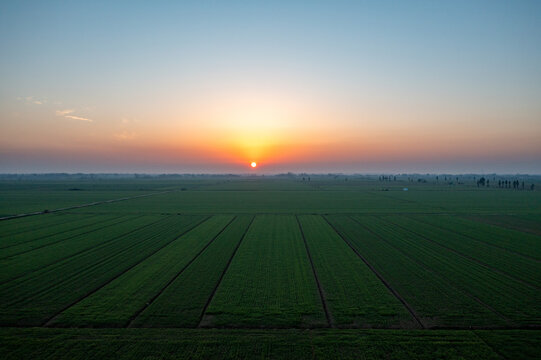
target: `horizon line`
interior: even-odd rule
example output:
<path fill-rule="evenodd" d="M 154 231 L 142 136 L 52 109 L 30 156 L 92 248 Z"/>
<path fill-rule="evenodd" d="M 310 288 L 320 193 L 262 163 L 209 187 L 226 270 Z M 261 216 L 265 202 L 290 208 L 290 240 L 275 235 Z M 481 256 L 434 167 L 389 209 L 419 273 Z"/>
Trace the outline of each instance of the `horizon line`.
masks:
<path fill-rule="evenodd" d="M 91 175 L 108 176 L 140 176 L 140 175 L 153 177 L 162 176 L 242 176 L 247 177 L 270 176 L 282 176 L 286 175 L 303 176 L 309 175 L 320 176 L 372 176 L 381 175 L 404 176 L 408 175 L 427 176 L 443 176 L 447 175 L 458 176 L 471 176 L 475 175 L 486 176 L 541 176 L 541 173 L 499 173 L 495 172 L 485 173 L 466 173 L 440 172 L 436 173 L 404 172 L 317 172 L 294 172 L 258 173 L 254 172 L 238 173 L 227 172 L 217 173 L 189 172 L 185 173 L 135 172 L 36 172 L 0 173 L 0 177 L 13 176 L 27 176 L 31 175 L 40 176 L 54 175 L 75 176 L 87 176 Z"/>

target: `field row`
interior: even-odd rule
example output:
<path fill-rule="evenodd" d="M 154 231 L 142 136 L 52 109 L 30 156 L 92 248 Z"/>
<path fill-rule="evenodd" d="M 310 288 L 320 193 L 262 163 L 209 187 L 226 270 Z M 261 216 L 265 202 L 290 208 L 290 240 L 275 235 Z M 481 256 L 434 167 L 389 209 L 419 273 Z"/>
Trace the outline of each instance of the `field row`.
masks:
<path fill-rule="evenodd" d="M 107 201 L 122 198 L 139 196 L 145 194 L 153 193 L 155 191 L 144 191 L 128 190 L 124 191 L 114 190 L 106 191 L 102 190 L 82 191 L 77 187 L 82 185 L 73 184 L 73 187 L 69 189 L 56 189 L 48 184 L 41 188 L 32 188 L 21 190 L 12 190 L 5 189 L 6 184 L 0 184 L 4 187 L 0 192 L 0 197 L 2 200 L 0 203 L 0 217 L 9 216 L 26 213 L 41 212 L 45 210 L 52 210 L 92 203 L 96 202 Z"/>
<path fill-rule="evenodd" d="M 0 275 L 0 325 L 7 326 L 103 327 L 177 327 L 312 328 L 318 327 L 359 328 L 518 327 L 537 326 L 541 319 L 541 261 L 539 236 L 455 216 L 403 215 L 374 216 L 322 215 L 145 215 L 120 214 L 114 215 L 59 214 L 13 220 L 1 228 L 0 261 L 3 271 Z"/>
<path fill-rule="evenodd" d="M 356 330 L 238 330 L 156 329 L 81 329 L 5 328 L 0 330 L 0 351 L 6 360 L 43 358 L 52 359 L 102 359 L 106 358 L 123 359 L 145 358 L 152 359 L 262 359 L 412 359 L 538 359 L 538 350 L 541 339 L 541 332 L 522 330 L 482 330 L 472 331 L 462 330 L 432 331 Z"/>
<path fill-rule="evenodd" d="M 93 212 L 114 213 L 138 213 L 143 211 L 150 213 L 215 214 L 263 214 L 267 213 L 300 214 L 402 214 L 408 213 L 481 215 L 515 213 L 540 215 L 541 192 L 462 191 L 436 190 L 418 190 L 404 191 L 400 188 L 393 191 L 382 191 L 372 190 L 364 191 L 328 190 L 315 190 L 311 185 L 305 185 L 303 190 L 297 189 L 290 191 L 277 190 L 272 187 L 256 190 L 259 186 L 247 186 L 242 190 L 208 190 L 204 188 L 197 190 L 181 191 L 95 206 L 76 210 L 82 213 Z"/>

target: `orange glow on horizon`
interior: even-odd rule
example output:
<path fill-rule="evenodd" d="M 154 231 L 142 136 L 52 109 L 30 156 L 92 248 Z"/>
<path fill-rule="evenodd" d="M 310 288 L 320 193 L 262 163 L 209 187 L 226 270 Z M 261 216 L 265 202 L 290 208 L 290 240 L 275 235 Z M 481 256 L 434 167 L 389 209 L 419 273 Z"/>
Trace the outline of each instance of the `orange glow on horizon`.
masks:
<path fill-rule="evenodd" d="M 185 169 L 214 167 L 228 171 L 246 171 L 246 164 L 254 171 L 272 171 L 290 166 L 329 167 L 349 166 L 364 169 L 360 164 L 434 162 L 446 159 L 467 159 L 475 155 L 481 159 L 522 157 L 539 152 L 539 140 L 534 136 L 522 139 L 518 148 L 514 129 L 482 129 L 483 138 L 479 138 L 480 130 L 474 122 L 467 134 L 455 126 L 456 122 L 432 123 L 427 120 L 414 124 L 409 116 L 391 113 L 385 109 L 363 109 L 362 116 L 343 110 L 334 112 L 325 107 L 302 98 L 263 91 L 257 94 L 216 95 L 206 99 L 206 102 L 179 112 L 173 110 L 156 115 L 160 120 L 159 126 L 143 117 L 108 123 L 104 120 L 93 123 L 93 132 L 80 127 L 90 124 L 68 121 L 63 128 L 18 127 L 18 123 L 0 134 L 0 150 L 16 152 L 20 158 L 29 158 L 39 154 L 47 159 L 62 159 L 76 157 L 85 163 L 118 164 L 139 164 L 143 166 L 160 166 L 180 171 Z M 51 141 L 56 137 L 70 139 L 65 141 Z M 53 113 L 51 121 L 59 121 Z M 501 154 L 501 149 L 506 149 L 505 155 Z"/>

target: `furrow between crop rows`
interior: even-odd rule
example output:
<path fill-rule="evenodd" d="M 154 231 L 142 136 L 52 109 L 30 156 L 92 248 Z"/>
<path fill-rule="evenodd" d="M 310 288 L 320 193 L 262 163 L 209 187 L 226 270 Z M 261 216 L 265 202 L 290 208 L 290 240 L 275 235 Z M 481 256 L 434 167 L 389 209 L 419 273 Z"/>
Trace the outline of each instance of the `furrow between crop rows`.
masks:
<path fill-rule="evenodd" d="M 207 219 L 203 222 L 195 225 L 126 270 L 57 316 L 49 325 L 61 326 L 126 327 L 130 322 L 133 316 L 151 299 L 185 266 L 192 260 L 203 247 L 231 221 L 232 216 L 219 215 Z M 123 300 L 129 298 L 129 303 Z"/>
<path fill-rule="evenodd" d="M 312 259 L 312 258 L 304 233 L 303 229 L 299 220 L 298 216 L 296 214 L 295 218 L 299 227 L 300 232 L 304 243 L 308 258 L 310 262 L 311 267 L 318 289 L 321 301 L 325 314 L 329 327 L 335 327 L 334 321 L 328 307 L 324 292 Z"/>
<path fill-rule="evenodd" d="M 425 328 L 425 326 L 414 309 L 409 305 L 406 301 L 390 284 L 368 261 L 355 247 L 351 245 L 347 238 L 343 236 L 341 232 L 325 217 L 324 217 L 327 222 L 352 250 L 365 264 L 378 278 L 393 295 L 401 302 L 418 324 L 421 328 Z"/>
<path fill-rule="evenodd" d="M 148 301 L 138 310 L 131 316 L 129 321 L 127 327 L 132 327 L 135 322 L 136 318 L 148 307 L 153 304 L 156 299 L 161 296 L 174 281 L 179 278 L 188 267 L 197 260 L 202 253 L 227 229 L 236 218 L 235 216 L 214 236 L 212 238 L 195 256 L 166 283 L 164 287 L 163 287 Z"/>
<path fill-rule="evenodd" d="M 411 220 L 395 217 L 385 217 L 386 220 L 394 226 L 410 232 L 446 250 L 454 253 L 513 280 L 521 283 L 527 286 L 540 290 L 541 278 L 541 265 L 523 258 L 521 262 L 515 262 L 516 259 L 504 252 L 494 249 L 490 253 L 490 248 L 483 248 L 481 243 L 472 247 L 467 239 L 461 239 L 444 230 L 435 230 L 431 229 L 431 225 L 415 224 L 411 224 Z M 514 269 L 509 269 L 510 264 L 515 264 Z"/>
<path fill-rule="evenodd" d="M 410 259 L 428 272 L 434 275 L 442 281 L 447 282 L 450 280 L 446 278 L 442 274 L 429 267 L 417 258 L 412 256 L 394 244 L 378 233 L 369 228 L 365 225 L 361 223 L 358 219 L 351 218 L 367 231 L 369 232 L 379 239 L 387 244 L 406 257 Z M 496 314 L 509 325 L 516 326 L 510 319 L 506 317 L 491 306 L 485 303 L 481 300 L 472 294 L 457 286 L 451 282 L 449 283 L 455 290 L 468 297 L 472 299 L 490 311 Z"/>
<path fill-rule="evenodd" d="M 320 215 L 303 215 L 298 217 L 303 229 L 306 242 L 310 251 L 314 266 L 318 273 L 318 277 L 325 295 L 329 310 L 335 325 L 340 328 L 417 328 L 418 324 L 399 300 L 390 292 L 373 272 L 328 223 Z"/>
<path fill-rule="evenodd" d="M 8 258 L 12 258 L 36 250 L 65 241 L 69 240 L 75 237 L 90 234 L 95 231 L 110 227 L 135 218 L 131 216 L 118 216 L 103 220 L 101 218 L 97 223 L 94 219 L 90 224 L 75 224 L 76 228 L 65 231 L 59 232 L 56 234 L 45 237 L 42 237 L 20 243 L 2 251 L 2 255 L 0 259 L 1 260 Z"/>
<path fill-rule="evenodd" d="M 12 284 L 6 284 L 0 288 L 2 299 L 0 307 L 0 323 L 5 326 L 9 324 L 26 325 L 39 325 L 51 318 L 68 306 L 101 286 L 143 259 L 175 239 L 184 230 L 189 230 L 194 224 L 200 222 L 201 217 L 169 217 L 163 220 L 156 216 L 147 218 L 147 223 L 138 229 L 105 244 L 64 260 L 54 265 L 28 275 Z"/>
<path fill-rule="evenodd" d="M 257 216 L 236 253 L 227 271 L 206 311 L 202 324 L 209 327 L 323 327 L 327 325 L 319 294 L 299 228 L 294 216 L 289 215 Z"/>

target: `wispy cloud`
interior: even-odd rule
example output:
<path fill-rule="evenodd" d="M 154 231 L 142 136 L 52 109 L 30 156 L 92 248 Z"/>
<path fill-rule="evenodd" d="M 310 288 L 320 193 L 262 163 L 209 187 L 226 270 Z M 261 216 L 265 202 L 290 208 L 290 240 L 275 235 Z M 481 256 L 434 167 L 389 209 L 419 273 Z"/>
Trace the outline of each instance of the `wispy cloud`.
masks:
<path fill-rule="evenodd" d="M 91 119 L 86 118 L 77 116 L 70 115 L 66 115 L 63 117 L 75 120 L 91 122 L 93 122 L 93 120 Z"/>
<path fill-rule="evenodd" d="M 84 121 L 89 122 L 93 122 L 93 120 L 91 119 L 79 116 L 73 115 L 74 111 L 73 109 L 66 109 L 64 110 L 58 110 L 56 111 L 56 115 L 59 116 L 73 120 Z"/>
<path fill-rule="evenodd" d="M 74 110 L 72 109 L 67 109 L 63 110 L 57 110 L 56 113 L 57 116 L 65 116 L 74 112 Z"/>
<path fill-rule="evenodd" d="M 73 120 L 89 122 L 93 122 L 93 120 L 89 118 L 84 117 L 74 114 L 75 110 L 73 109 L 63 109 L 55 111 L 56 116 L 58 116 Z M 47 98 L 40 98 L 33 96 L 28 96 L 24 97 L 20 96 L 16 100 L 26 103 L 24 104 L 44 105 L 48 103 Z M 63 103 L 55 100 L 50 103 L 56 105 L 60 105 Z"/>
<path fill-rule="evenodd" d="M 47 103 L 47 99 L 45 98 L 37 98 L 33 96 L 28 96 L 26 97 L 17 97 L 17 100 L 22 101 L 23 101 L 28 104 L 42 105 L 43 104 Z"/>

